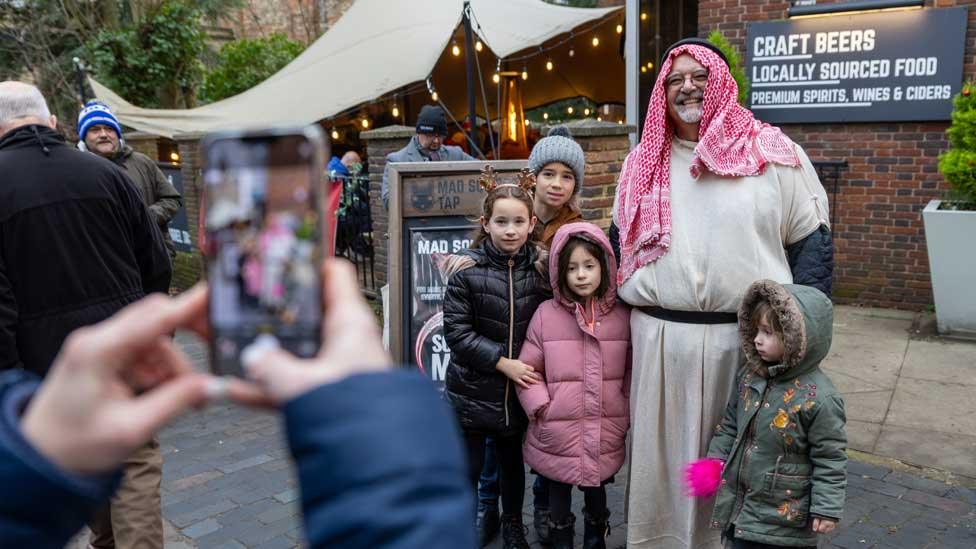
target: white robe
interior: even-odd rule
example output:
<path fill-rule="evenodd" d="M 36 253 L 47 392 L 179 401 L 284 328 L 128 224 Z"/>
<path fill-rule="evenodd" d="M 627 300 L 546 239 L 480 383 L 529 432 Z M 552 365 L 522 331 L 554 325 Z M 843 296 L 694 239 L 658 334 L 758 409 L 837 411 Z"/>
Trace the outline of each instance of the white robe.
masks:
<path fill-rule="evenodd" d="M 756 280 L 767 278 L 782 283 L 793 282 L 784 247 L 808 236 L 821 224 L 828 225 L 827 196 L 806 154 L 797 146 L 802 165 L 794 168 L 770 164 L 761 176 L 726 178 L 706 172 L 696 181 L 689 174 L 695 143 L 673 139 L 670 172 L 670 196 L 672 212 L 672 243 L 669 251 L 658 260 L 639 269 L 619 288 L 618 295 L 631 306 L 656 306 L 683 311 L 735 312 L 747 287 Z M 742 356 L 736 324 L 700 325 L 663 321 L 647 315 L 635 308 L 632 313 L 633 371 L 631 390 L 631 439 L 627 502 L 628 548 L 696 549 L 720 547 L 720 531 L 709 529 L 711 500 L 700 502 L 686 495 L 683 479 L 685 465 L 703 456 L 712 434 L 723 413 Z"/>

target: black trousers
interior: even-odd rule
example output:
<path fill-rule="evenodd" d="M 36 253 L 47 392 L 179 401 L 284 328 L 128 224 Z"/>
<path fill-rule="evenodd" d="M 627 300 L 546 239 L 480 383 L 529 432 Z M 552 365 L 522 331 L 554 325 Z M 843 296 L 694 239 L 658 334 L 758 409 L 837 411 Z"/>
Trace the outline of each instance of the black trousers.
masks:
<path fill-rule="evenodd" d="M 787 546 L 781 546 L 768 544 L 746 540 L 736 539 L 734 533 L 734 527 L 730 527 L 726 532 L 726 537 L 731 540 L 733 549 L 781 549 Z M 793 548 L 794 549 L 817 549 L 816 546 L 805 547 Z"/>
<path fill-rule="evenodd" d="M 503 437 L 492 435 L 499 478 L 498 482 L 501 494 L 502 510 L 504 514 L 521 516 L 524 498 L 525 482 L 524 464 L 522 454 L 522 435 Z M 469 482 L 477 495 L 479 478 L 484 464 L 487 434 L 482 433 L 464 432 L 464 438 L 468 456 L 469 470 Z"/>
<path fill-rule="evenodd" d="M 567 519 L 571 514 L 572 492 L 574 486 L 549 479 L 549 494 L 550 516 L 552 521 L 558 523 Z M 603 485 L 596 487 L 580 487 L 584 495 L 585 510 L 592 515 L 601 514 L 606 510 L 607 501 L 605 489 Z"/>

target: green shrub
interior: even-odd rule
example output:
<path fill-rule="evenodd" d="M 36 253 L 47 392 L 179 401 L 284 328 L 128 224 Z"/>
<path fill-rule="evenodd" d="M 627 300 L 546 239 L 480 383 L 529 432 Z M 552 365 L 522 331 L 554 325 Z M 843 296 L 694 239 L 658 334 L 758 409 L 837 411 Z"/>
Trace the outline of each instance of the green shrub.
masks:
<path fill-rule="evenodd" d="M 745 68 L 743 64 L 742 56 L 738 52 L 719 31 L 715 30 L 708 35 L 708 41 L 720 49 L 729 61 L 731 73 L 738 86 L 738 101 L 741 105 L 746 106 L 750 87 L 750 81 L 746 74 Z"/>
<path fill-rule="evenodd" d="M 976 81 L 970 80 L 963 84 L 962 90 L 954 99 L 953 104 L 952 121 L 947 133 L 950 143 L 950 149 L 939 157 L 939 170 L 950 184 L 952 189 L 950 199 L 961 201 L 963 209 L 976 209 Z"/>
<path fill-rule="evenodd" d="M 269 37 L 256 39 L 242 39 L 227 43 L 220 49 L 216 66 L 206 75 L 200 90 L 200 97 L 203 102 L 214 102 L 243 92 L 253 87 L 282 69 L 304 50 L 304 46 L 280 34 L 274 34 Z"/>

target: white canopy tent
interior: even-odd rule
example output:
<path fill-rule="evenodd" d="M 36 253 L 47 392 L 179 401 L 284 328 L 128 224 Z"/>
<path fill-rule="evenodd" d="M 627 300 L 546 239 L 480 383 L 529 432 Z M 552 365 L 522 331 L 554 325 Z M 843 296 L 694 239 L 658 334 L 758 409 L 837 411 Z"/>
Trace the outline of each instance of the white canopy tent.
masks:
<path fill-rule="evenodd" d="M 413 83 L 421 82 L 431 75 L 461 22 L 464 0 L 412 0 L 408 2 L 381 0 L 357 0 L 338 22 L 291 63 L 265 81 L 244 93 L 201 107 L 183 110 L 147 109 L 134 106 L 94 79 L 89 79 L 96 97 L 110 106 L 124 125 L 166 137 L 189 132 L 204 132 L 233 127 L 315 123 Z M 476 32 L 493 54 L 501 58 L 540 46 L 583 25 L 602 19 L 622 8 L 588 9 L 560 7 L 537 0 L 470 0 Z M 592 70 L 607 70 L 606 63 L 596 65 L 577 57 L 562 70 L 576 70 L 605 85 L 605 75 L 591 74 Z M 489 74 L 486 86 L 491 86 L 490 75 L 496 67 L 481 60 L 482 75 Z M 564 73 L 557 84 L 572 91 L 580 86 L 564 85 L 571 80 Z M 464 97 L 452 97 L 451 108 L 462 106 Z M 613 83 L 619 94 L 623 97 L 623 81 Z M 527 108 L 541 102 L 527 99 Z M 459 80 L 465 79 L 461 60 Z M 586 96 L 598 95 L 597 91 L 587 90 Z"/>

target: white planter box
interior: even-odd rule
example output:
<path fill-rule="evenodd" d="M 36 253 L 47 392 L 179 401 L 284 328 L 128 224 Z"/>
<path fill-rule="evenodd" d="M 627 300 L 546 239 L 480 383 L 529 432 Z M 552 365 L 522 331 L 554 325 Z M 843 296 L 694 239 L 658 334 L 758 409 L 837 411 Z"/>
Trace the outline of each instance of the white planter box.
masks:
<path fill-rule="evenodd" d="M 967 337 L 976 337 L 976 211 L 961 211 L 939 210 L 941 200 L 933 200 L 923 209 L 923 216 L 938 328 L 939 332 L 946 335 L 957 335 Z"/>

